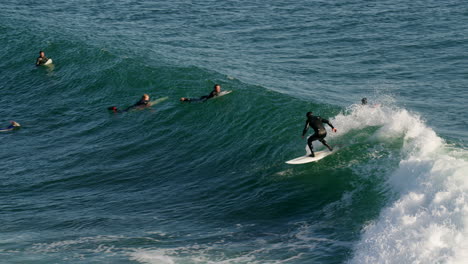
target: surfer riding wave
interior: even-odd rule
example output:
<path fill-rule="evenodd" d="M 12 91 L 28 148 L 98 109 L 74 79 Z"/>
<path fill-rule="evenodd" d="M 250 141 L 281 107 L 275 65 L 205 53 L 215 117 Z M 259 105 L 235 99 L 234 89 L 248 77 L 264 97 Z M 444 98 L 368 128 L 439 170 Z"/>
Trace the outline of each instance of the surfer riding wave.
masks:
<path fill-rule="evenodd" d="M 332 129 L 332 131 L 336 133 L 337 129 L 326 119 L 324 119 L 319 116 L 314 116 L 312 112 L 307 112 L 307 115 L 306 113 L 307 118 L 305 126 L 302 134 L 302 138 L 305 138 L 304 137 L 307 132 L 309 127 L 310 127 L 314 130 L 314 134 L 308 138 L 307 143 L 309 147 L 311 152 L 310 157 L 315 157 L 315 154 L 314 154 L 312 142 L 316 140 L 318 140 L 324 145 L 331 151 L 334 149 L 329 145 L 326 143 L 325 138 L 327 134 L 326 130 L 322 123 L 324 123 L 328 124 Z"/>

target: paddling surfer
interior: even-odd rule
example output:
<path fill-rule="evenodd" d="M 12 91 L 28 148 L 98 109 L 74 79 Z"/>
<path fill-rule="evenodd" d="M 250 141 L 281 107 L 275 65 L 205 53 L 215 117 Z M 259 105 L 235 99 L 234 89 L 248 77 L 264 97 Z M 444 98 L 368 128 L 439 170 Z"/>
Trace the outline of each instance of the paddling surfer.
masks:
<path fill-rule="evenodd" d="M 21 127 L 22 126 L 18 123 L 14 121 L 10 121 L 10 125 L 6 128 L 2 129 L 0 129 L 0 131 L 10 131 Z"/>
<path fill-rule="evenodd" d="M 113 106 L 108 108 L 108 110 L 112 111 L 115 113 L 127 112 L 128 111 L 134 108 L 143 108 L 149 106 L 150 101 L 150 97 L 148 94 L 144 94 L 138 102 L 133 105 L 129 107 L 124 110 L 119 110 L 117 107 Z"/>
<path fill-rule="evenodd" d="M 307 112 L 306 116 L 307 118 L 305 126 L 302 134 L 302 138 L 305 138 L 304 137 L 307 132 L 309 127 L 310 127 L 314 130 L 314 134 L 308 138 L 307 143 L 309 147 L 311 152 L 310 157 L 315 157 L 315 154 L 314 154 L 312 142 L 316 140 L 318 140 L 324 145 L 331 151 L 334 149 L 326 143 L 325 138 L 327 134 L 327 133 L 323 123 L 328 124 L 332 129 L 332 131 L 336 133 L 337 129 L 326 119 L 324 119 L 319 116 L 314 116 L 312 112 Z"/>
<path fill-rule="evenodd" d="M 197 102 L 201 101 L 203 102 L 211 98 L 218 96 L 221 92 L 221 85 L 217 84 L 215 84 L 213 90 L 210 94 L 205 96 L 201 96 L 200 98 L 186 98 L 184 97 L 180 98 L 180 101 L 183 102 Z"/>

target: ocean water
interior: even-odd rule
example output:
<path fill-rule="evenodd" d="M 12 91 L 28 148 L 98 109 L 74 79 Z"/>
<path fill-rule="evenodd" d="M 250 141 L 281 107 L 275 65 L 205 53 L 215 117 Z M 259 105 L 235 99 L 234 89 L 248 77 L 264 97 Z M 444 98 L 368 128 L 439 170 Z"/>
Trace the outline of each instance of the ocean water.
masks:
<path fill-rule="evenodd" d="M 22 129 L 0 133 L 0 263 L 365 263 L 468 263 L 468 171 L 467 132 L 468 78 L 467 67 L 468 6 L 465 0 L 437 1 L 289 1 L 178 1 L 123 0 L 25 1 L 3 0 L 0 4 L 0 127 L 7 127 L 9 119 L 21 123 Z M 339 131 L 328 135 L 327 141 L 341 149 L 319 162 L 295 166 L 283 163 L 305 153 L 305 140 L 300 138 L 307 110 L 329 119 Z M 170 98 L 148 109 L 120 114 L 108 113 L 107 106 L 127 107 L 137 101 L 146 92 L 153 98 Z M 208 94 L 216 82 L 233 93 L 202 103 L 182 104 L 177 99 Z M 34 67 L 38 51 L 43 49 L 55 64 L 48 67 Z M 360 106 L 361 97 L 368 97 L 369 106 Z"/>

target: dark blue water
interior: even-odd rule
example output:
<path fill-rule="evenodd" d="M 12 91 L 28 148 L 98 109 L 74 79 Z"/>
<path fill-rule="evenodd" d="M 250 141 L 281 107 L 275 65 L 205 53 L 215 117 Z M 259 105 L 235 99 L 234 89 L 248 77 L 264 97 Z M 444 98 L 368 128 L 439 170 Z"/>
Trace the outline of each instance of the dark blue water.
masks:
<path fill-rule="evenodd" d="M 466 234 L 468 191 L 467 135 L 468 76 L 466 71 L 468 23 L 467 4 L 463 1 L 272 1 L 268 2 L 234 1 L 48 1 L 21 2 L 6 0 L 0 4 L 0 98 L 1 128 L 15 119 L 23 128 L 0 134 L 0 263 L 464 263 L 468 259 Z M 305 153 L 305 141 L 300 138 L 307 110 L 328 118 L 339 131 L 328 135 L 328 143 L 342 148 L 319 162 L 294 166 L 283 163 Z M 145 92 L 153 98 L 169 98 L 147 109 L 112 115 L 105 108 L 114 105 L 124 108 L 136 102 Z M 233 93 L 202 103 L 182 104 L 177 99 L 208 94 L 216 82 Z M 34 67 L 39 49 L 55 61 L 51 66 Z M 367 97 L 370 106 L 359 106 L 360 98 Z"/>

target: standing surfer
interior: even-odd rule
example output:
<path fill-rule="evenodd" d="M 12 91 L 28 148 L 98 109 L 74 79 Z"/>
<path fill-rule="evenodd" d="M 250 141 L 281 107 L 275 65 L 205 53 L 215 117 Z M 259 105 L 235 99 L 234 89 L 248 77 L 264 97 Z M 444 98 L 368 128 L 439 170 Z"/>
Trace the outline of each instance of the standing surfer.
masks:
<path fill-rule="evenodd" d="M 322 123 L 324 123 L 328 124 L 332 129 L 332 131 L 336 133 L 337 129 L 333 127 L 333 126 L 328 120 L 324 119 L 319 116 L 314 116 L 312 112 L 307 112 L 306 116 L 307 116 L 306 124 L 305 125 L 302 136 L 304 139 L 304 135 L 307 133 L 309 126 L 313 129 L 315 133 L 311 136 L 308 138 L 307 143 L 309 147 L 311 152 L 310 157 L 315 157 L 315 154 L 314 154 L 312 142 L 316 140 L 318 140 L 324 145 L 331 151 L 334 149 L 326 143 L 325 138 L 327 134 L 326 130 Z"/>
<path fill-rule="evenodd" d="M 185 102 L 192 102 L 205 101 L 211 98 L 218 96 L 221 92 L 221 85 L 217 84 L 215 84 L 213 90 L 209 95 L 200 97 L 201 98 L 186 98 L 184 97 L 180 98 L 180 101 Z"/>
<path fill-rule="evenodd" d="M 38 66 L 46 64 L 49 59 L 45 56 L 45 52 L 44 51 L 40 51 L 39 54 L 39 56 L 36 61 L 36 66 Z"/>

